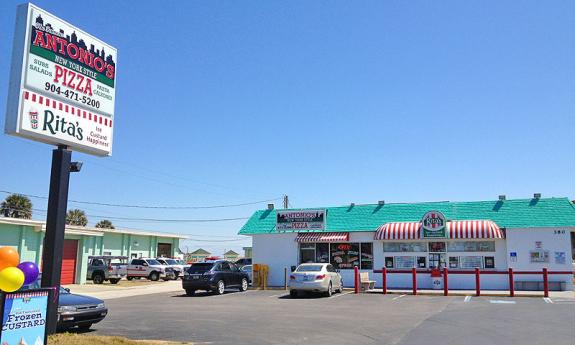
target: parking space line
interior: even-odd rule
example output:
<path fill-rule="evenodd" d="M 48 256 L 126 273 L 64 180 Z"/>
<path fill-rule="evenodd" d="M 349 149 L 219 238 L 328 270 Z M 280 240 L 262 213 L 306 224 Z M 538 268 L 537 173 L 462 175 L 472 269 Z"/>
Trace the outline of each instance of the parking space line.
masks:
<path fill-rule="evenodd" d="M 554 303 L 553 300 L 549 299 L 551 298 L 545 297 L 542 299 L 546 302 L 545 303 L 553 304 Z"/>
<path fill-rule="evenodd" d="M 268 296 L 269 298 L 278 297 L 286 295 L 286 293 L 281 293 L 283 294 L 277 294 L 269 296 Z"/>
<path fill-rule="evenodd" d="M 469 302 L 470 302 L 472 297 L 470 296 L 466 296 L 464 300 L 464 302 L 468 303 Z"/>
<path fill-rule="evenodd" d="M 402 294 L 402 295 L 392 298 L 392 300 L 397 300 L 398 299 L 406 296 L 406 294 Z"/>
<path fill-rule="evenodd" d="M 493 304 L 516 304 L 516 301 L 500 300 L 490 300 L 489 302 Z"/>
<path fill-rule="evenodd" d="M 353 293 L 355 291 L 347 291 L 349 292 L 344 292 L 334 295 L 333 295 L 329 298 L 334 298 L 339 297 Z"/>

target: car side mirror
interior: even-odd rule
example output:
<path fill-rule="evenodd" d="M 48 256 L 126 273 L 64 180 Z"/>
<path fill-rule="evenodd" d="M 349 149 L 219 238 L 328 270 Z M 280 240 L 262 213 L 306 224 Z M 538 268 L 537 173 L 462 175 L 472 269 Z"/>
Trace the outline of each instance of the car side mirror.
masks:
<path fill-rule="evenodd" d="M 65 291 L 69 293 L 70 293 L 70 289 L 68 288 L 64 288 Z"/>
<path fill-rule="evenodd" d="M 145 266 L 149 266 L 149 264 L 144 262 L 142 265 Z"/>

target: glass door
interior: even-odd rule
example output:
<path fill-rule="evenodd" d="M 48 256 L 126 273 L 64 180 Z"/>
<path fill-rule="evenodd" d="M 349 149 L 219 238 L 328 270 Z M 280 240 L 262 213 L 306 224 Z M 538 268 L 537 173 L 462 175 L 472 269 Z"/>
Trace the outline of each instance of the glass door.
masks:
<path fill-rule="evenodd" d="M 443 269 L 445 266 L 445 253 L 429 253 L 429 268 L 438 268 Z"/>

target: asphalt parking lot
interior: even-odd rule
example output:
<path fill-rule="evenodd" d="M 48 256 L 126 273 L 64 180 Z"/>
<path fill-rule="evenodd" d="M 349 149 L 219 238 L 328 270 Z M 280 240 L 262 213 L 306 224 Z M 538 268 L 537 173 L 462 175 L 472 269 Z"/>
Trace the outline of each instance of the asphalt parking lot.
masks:
<path fill-rule="evenodd" d="M 541 344 L 550 345 L 573 344 L 575 340 L 575 328 L 569 324 L 575 319 L 575 299 L 512 298 L 498 297 L 467 297 L 355 294 L 347 292 L 327 298 L 304 297 L 292 300 L 285 291 L 250 291 L 244 293 L 232 292 L 220 296 L 203 294 L 187 298 L 183 293 L 167 293 L 114 299 L 107 302 L 110 311 L 107 318 L 99 324 L 93 326 L 95 334 L 125 336 L 136 339 L 155 339 L 187 341 L 197 344 L 378 344 L 418 345 L 443 344 Z"/>

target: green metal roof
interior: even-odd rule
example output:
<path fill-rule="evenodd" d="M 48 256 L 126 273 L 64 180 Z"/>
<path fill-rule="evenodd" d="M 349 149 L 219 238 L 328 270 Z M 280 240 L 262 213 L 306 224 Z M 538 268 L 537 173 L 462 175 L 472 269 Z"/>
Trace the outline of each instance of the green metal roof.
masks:
<path fill-rule="evenodd" d="M 568 198 L 542 198 L 540 199 L 522 199 L 499 201 L 447 202 L 405 203 L 379 205 L 375 204 L 333 207 L 321 207 L 312 209 L 326 209 L 327 218 L 325 231 L 339 232 L 356 231 L 374 231 L 380 226 L 389 222 L 420 221 L 425 212 L 433 210 L 441 211 L 450 220 L 491 220 L 497 223 L 500 227 L 513 228 L 552 227 L 575 227 L 575 207 Z M 242 235 L 250 235 L 270 233 L 275 233 L 276 217 L 276 210 L 257 210 L 238 233 Z"/>
<path fill-rule="evenodd" d="M 211 253 L 201 248 L 200 248 L 196 250 L 190 253 L 190 254 L 199 255 L 207 255 L 211 254 Z"/>

